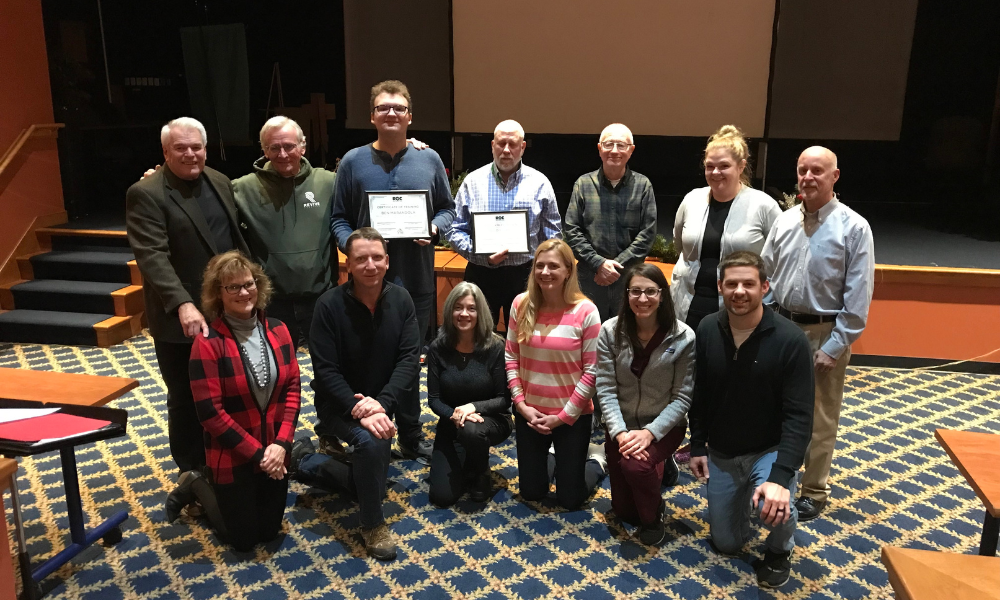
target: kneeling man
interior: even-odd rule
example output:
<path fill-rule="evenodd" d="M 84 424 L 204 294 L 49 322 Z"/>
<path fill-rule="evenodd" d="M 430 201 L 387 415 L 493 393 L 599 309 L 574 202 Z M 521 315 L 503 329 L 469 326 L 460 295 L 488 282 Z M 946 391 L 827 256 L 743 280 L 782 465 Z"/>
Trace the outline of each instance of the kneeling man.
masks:
<path fill-rule="evenodd" d="M 814 398 L 812 355 L 808 340 L 797 326 L 761 304 L 769 288 L 762 259 L 755 253 L 740 250 L 725 257 L 719 266 L 719 289 L 726 309 L 702 319 L 696 334 L 696 380 L 690 412 L 692 471 L 707 487 L 709 522 L 713 543 L 722 554 L 737 554 L 749 539 L 751 513 L 758 514 L 769 531 L 764 558 L 755 565 L 757 580 L 762 587 L 779 587 L 788 581 L 797 515 L 789 499 L 794 497 L 797 471 L 802 462 L 810 438 Z"/>
<path fill-rule="evenodd" d="M 383 516 L 382 503 L 386 491 L 392 439 L 397 433 L 392 417 L 403 399 L 418 385 L 420 339 L 413 301 L 405 289 L 384 280 L 389 261 L 384 238 L 374 228 L 364 227 L 353 232 L 346 240 L 347 264 L 353 279 L 321 295 L 317 303 L 310 332 L 310 346 L 314 376 L 311 382 L 319 424 L 352 447 L 351 455 L 338 458 L 313 452 L 306 440 L 296 441 L 292 451 L 292 468 L 298 479 L 329 489 L 341 488 L 356 493 L 359 505 L 362 534 L 368 554 L 382 561 L 396 558 L 396 545 Z"/>

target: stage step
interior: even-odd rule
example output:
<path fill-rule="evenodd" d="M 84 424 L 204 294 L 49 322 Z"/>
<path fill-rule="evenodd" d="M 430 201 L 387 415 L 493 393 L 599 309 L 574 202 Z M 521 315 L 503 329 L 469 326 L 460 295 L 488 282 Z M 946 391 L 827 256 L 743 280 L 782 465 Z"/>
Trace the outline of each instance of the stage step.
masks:
<path fill-rule="evenodd" d="M 105 314 L 28 310 L 16 309 L 0 314 L 0 339 L 7 342 L 97 346 L 97 335 L 95 325 L 113 317 L 113 315 Z"/>
<path fill-rule="evenodd" d="M 18 257 L 18 263 L 22 279 L 54 279 L 78 281 L 91 281 L 130 284 L 133 280 L 129 262 L 135 260 L 131 252 L 74 251 L 45 252 L 25 257 Z"/>
<path fill-rule="evenodd" d="M 109 313 L 119 316 L 125 316 L 129 313 L 124 311 L 120 313 L 116 310 L 114 293 L 129 287 L 134 287 L 141 296 L 141 287 L 116 283 L 58 280 L 46 279 L 20 282 L 8 287 L 9 295 L 0 291 L 0 305 L 5 309 L 20 309 L 79 312 L 105 314 Z M 132 312 L 142 312 L 141 302 L 138 309 Z"/>

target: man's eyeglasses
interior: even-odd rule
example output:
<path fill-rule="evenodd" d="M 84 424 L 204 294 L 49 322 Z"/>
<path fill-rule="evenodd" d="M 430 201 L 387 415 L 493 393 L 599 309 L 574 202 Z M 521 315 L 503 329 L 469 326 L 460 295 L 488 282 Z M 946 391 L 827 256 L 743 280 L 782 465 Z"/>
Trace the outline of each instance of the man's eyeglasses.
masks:
<path fill-rule="evenodd" d="M 615 150 L 616 146 L 620 151 L 626 151 L 633 145 L 629 143 L 622 141 L 605 141 L 600 143 L 604 150 L 611 151 Z"/>
<path fill-rule="evenodd" d="M 284 150 L 286 154 L 290 154 L 299 147 L 299 144 L 287 143 L 282 144 L 274 144 L 270 145 L 266 148 L 270 153 L 277 154 L 282 150 Z"/>
<path fill-rule="evenodd" d="M 656 287 L 644 288 L 646 289 L 638 288 L 629 288 L 628 293 L 630 298 L 636 299 L 640 298 L 644 293 L 647 298 L 653 299 L 657 298 L 661 292 L 661 288 Z"/>
<path fill-rule="evenodd" d="M 374 111 L 382 115 L 387 115 L 390 111 L 394 111 L 396 115 L 406 115 L 409 110 L 410 109 L 406 106 L 391 104 L 384 104 L 375 106 Z"/>
<path fill-rule="evenodd" d="M 257 280 L 255 279 L 243 284 L 236 284 L 226 285 L 220 286 L 228 293 L 234 295 L 239 293 L 242 288 L 250 292 L 255 290 L 257 286 Z"/>

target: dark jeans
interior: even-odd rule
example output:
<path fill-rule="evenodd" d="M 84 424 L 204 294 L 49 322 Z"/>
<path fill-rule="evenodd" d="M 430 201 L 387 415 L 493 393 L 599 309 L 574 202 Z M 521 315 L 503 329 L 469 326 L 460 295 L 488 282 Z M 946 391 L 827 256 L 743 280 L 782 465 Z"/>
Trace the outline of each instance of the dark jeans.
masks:
<path fill-rule="evenodd" d="M 613 317 L 618 315 L 622 305 L 625 290 L 624 270 L 621 277 L 609 286 L 601 286 L 594 281 L 592 272 L 580 270 L 579 275 L 579 283 L 582 292 L 597 306 L 602 323 Z"/>
<path fill-rule="evenodd" d="M 415 382 L 413 389 L 400 395 L 394 418 L 398 428 L 400 442 L 407 444 L 412 444 L 423 437 L 420 421 L 421 410 L 419 384 Z M 434 307 L 434 302 L 436 295 L 434 292 L 427 294 L 412 295 L 418 322 L 418 327 L 422 333 L 420 343 L 424 342 Z"/>
<path fill-rule="evenodd" d="M 328 425 L 331 432 L 347 444 L 354 447 L 349 465 L 324 454 L 307 454 L 302 457 L 299 466 L 300 476 L 306 481 L 328 490 L 344 490 L 356 495 L 359 503 L 361 526 L 370 529 L 384 522 L 382 510 L 382 501 L 385 497 L 392 440 L 376 438 L 356 420 L 347 421 L 334 417 Z"/>
<path fill-rule="evenodd" d="M 267 308 L 267 315 L 279 320 L 286 325 L 292 340 L 297 348 L 304 346 L 308 347 L 308 338 L 313 316 L 315 305 L 319 295 L 284 296 L 275 294 L 272 298 Z"/>
<path fill-rule="evenodd" d="M 572 425 L 565 424 L 554 429 L 547 435 L 539 433 L 532 429 L 524 418 L 517 414 L 515 420 L 517 457 L 521 496 L 526 500 L 540 500 L 548 494 L 550 481 L 554 475 L 556 487 L 556 499 L 562 507 L 572 510 L 579 508 L 593 492 L 604 475 L 604 471 L 596 461 L 588 460 L 592 415 L 583 415 Z M 555 448 L 555 472 L 550 474 L 548 466 L 548 452 L 551 445 Z"/>
<path fill-rule="evenodd" d="M 467 482 L 474 481 L 484 473 L 489 473 L 489 459 L 490 447 L 499 444 L 508 438 L 513 427 L 510 415 L 483 415 L 484 423 L 465 422 L 462 428 L 456 427 L 450 419 L 443 418 L 439 420 L 436 431 L 430 469 L 429 484 L 429 500 L 437 506 L 449 506 L 455 503 L 465 491 Z"/>
<path fill-rule="evenodd" d="M 621 457 L 618 443 L 607 436 L 605 446 L 611 495 L 612 507 L 618 517 L 624 521 L 636 525 L 649 525 L 657 520 L 662 502 L 661 486 L 664 468 L 664 461 L 671 457 L 683 440 L 686 429 L 682 427 L 674 427 L 661 440 L 652 442 L 647 449 L 649 456 L 647 460 L 640 460 L 633 458 L 626 460 Z"/>
<path fill-rule="evenodd" d="M 228 484 L 210 484 L 203 478 L 195 480 L 193 487 L 196 496 L 206 510 L 206 515 L 220 537 L 241 552 L 250 551 L 256 544 L 273 540 L 280 532 L 288 491 L 288 477 L 276 481 L 263 473 L 257 473 L 247 480 Z"/>
<path fill-rule="evenodd" d="M 189 366 L 192 343 L 173 343 L 154 340 L 154 347 L 160 372 L 167 389 L 168 436 L 172 457 L 181 473 L 204 466 L 206 461 L 202 426 L 196 412 L 190 385 Z"/>
<path fill-rule="evenodd" d="M 493 267 L 482 266 L 469 262 L 466 269 L 464 279 L 468 282 L 476 284 L 481 289 L 490 309 L 494 322 L 494 330 L 500 324 L 501 308 L 505 319 L 509 317 L 510 308 L 515 297 L 526 289 L 527 280 L 531 269 L 532 261 L 520 265 Z"/>

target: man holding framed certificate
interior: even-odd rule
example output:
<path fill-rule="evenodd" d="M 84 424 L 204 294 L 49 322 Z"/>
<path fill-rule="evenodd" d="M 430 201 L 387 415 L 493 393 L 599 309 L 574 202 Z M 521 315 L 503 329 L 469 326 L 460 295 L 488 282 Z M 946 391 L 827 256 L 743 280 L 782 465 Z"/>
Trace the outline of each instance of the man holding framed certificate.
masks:
<path fill-rule="evenodd" d="M 376 126 L 378 137 L 374 143 L 349 150 L 341 160 L 335 180 L 331 227 L 339 249 L 346 254 L 346 241 L 353 231 L 362 227 L 374 226 L 388 242 L 389 265 L 384 280 L 405 288 L 414 302 L 421 340 L 425 339 L 434 309 L 435 292 L 433 239 L 448 229 L 454 217 L 454 207 L 449 180 L 439 155 L 432 149 L 412 151 L 407 142 L 407 129 L 412 120 L 411 100 L 407 87 L 399 81 L 387 80 L 373 86 L 371 94 L 371 122 Z M 396 418 L 399 429 L 399 445 L 402 456 L 410 458 L 429 458 L 431 447 L 423 438 L 420 425 L 419 389 L 415 378 L 410 396 L 400 401 Z"/>
<path fill-rule="evenodd" d="M 526 146 L 523 129 L 516 121 L 506 120 L 497 126 L 491 143 L 494 161 L 470 173 L 464 180 L 456 196 L 456 217 L 447 237 L 453 249 L 469 261 L 465 273 L 465 280 L 477 284 L 482 290 L 496 323 L 500 324 L 500 311 L 506 318 L 515 295 L 524 291 L 535 250 L 540 243 L 548 239 L 561 237 L 561 221 L 553 189 L 548 179 L 538 171 L 522 163 L 521 158 Z"/>

